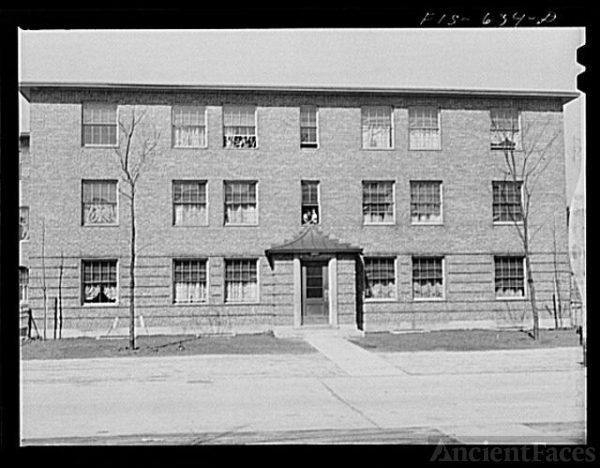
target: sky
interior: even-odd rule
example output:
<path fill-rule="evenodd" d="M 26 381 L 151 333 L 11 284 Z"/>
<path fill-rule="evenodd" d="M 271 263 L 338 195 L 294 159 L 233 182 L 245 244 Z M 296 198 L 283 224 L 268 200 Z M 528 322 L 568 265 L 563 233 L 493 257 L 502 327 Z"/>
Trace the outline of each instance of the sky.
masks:
<path fill-rule="evenodd" d="M 163 84 L 343 86 L 369 87 L 576 91 L 576 75 L 584 70 L 576 63 L 575 51 L 585 40 L 585 30 L 580 28 L 497 28 L 429 29 L 291 29 L 199 30 L 116 30 L 20 31 L 20 81 L 93 82 Z M 565 140 L 567 168 L 567 193 L 570 198 L 579 169 L 575 139 L 583 142 L 584 122 L 581 118 L 584 97 L 565 106 Z M 22 108 L 21 130 L 28 131 L 28 114 L 26 103 L 21 99 Z"/>

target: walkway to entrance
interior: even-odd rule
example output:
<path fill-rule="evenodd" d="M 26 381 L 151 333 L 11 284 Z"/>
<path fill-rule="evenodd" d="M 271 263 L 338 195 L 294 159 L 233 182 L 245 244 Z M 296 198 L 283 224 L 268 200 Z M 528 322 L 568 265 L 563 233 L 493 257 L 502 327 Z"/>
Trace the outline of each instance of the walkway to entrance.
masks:
<path fill-rule="evenodd" d="M 408 375 L 403 372 L 375 354 L 368 351 L 356 345 L 341 337 L 325 333 L 307 333 L 303 337 L 308 343 L 351 376 L 391 376 Z"/>

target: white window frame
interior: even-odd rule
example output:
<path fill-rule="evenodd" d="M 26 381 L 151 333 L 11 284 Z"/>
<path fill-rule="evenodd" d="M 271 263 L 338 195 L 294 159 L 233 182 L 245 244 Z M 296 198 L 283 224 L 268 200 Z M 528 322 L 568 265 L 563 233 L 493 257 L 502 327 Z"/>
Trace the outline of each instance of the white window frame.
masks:
<path fill-rule="evenodd" d="M 113 257 L 109 258 L 105 257 L 93 258 L 86 257 L 81 259 L 80 266 L 80 304 L 84 307 L 88 308 L 89 307 L 93 308 L 98 307 L 119 307 L 121 292 L 120 283 L 120 263 L 118 259 Z M 85 301 L 84 268 L 84 262 L 97 262 L 99 261 L 115 261 L 116 287 L 117 293 L 115 302 L 94 303 Z"/>
<path fill-rule="evenodd" d="M 363 180 L 361 186 L 361 218 L 363 226 L 392 226 L 396 224 L 396 185 L 395 181 L 391 180 Z M 392 221 L 375 222 L 369 221 L 370 222 L 365 221 L 364 210 L 364 194 L 365 184 L 370 183 L 391 183 L 392 187 Z"/>
<path fill-rule="evenodd" d="M 119 191 L 119 181 L 115 179 L 82 179 L 81 188 L 80 200 L 81 212 L 81 226 L 94 228 L 101 227 L 114 227 L 119 225 L 119 212 L 120 208 Z M 103 223 L 91 224 L 85 223 L 84 198 L 84 191 L 83 187 L 86 182 L 91 183 L 97 182 L 98 183 L 105 183 L 109 182 L 115 184 L 115 221 L 112 223 Z"/>
<path fill-rule="evenodd" d="M 120 133 L 119 122 L 119 105 L 115 103 L 101 102 L 90 101 L 88 102 L 83 102 L 81 109 L 81 146 L 85 148 L 115 148 L 119 146 Z M 84 129 L 86 125 L 96 125 L 94 124 L 87 124 L 84 122 L 85 106 L 92 106 L 115 107 L 115 143 L 102 144 L 86 143 L 85 140 L 85 133 Z"/>
<path fill-rule="evenodd" d="M 446 300 L 446 289 L 447 285 L 446 268 L 446 257 L 443 255 L 411 255 L 411 294 L 413 302 L 438 302 Z M 413 264 L 414 258 L 432 258 L 441 259 L 442 275 L 442 297 L 415 297 L 414 292 L 413 286 L 414 278 L 414 266 Z"/>
<path fill-rule="evenodd" d="M 28 303 L 29 299 L 29 268 L 25 266 L 19 266 L 19 303 L 24 304 Z M 26 283 L 21 283 L 21 277 L 23 272 L 25 272 L 27 279 Z M 23 296 L 23 298 L 20 297 Z"/>
<path fill-rule="evenodd" d="M 522 301 L 528 299 L 527 268 L 525 260 L 525 256 L 521 255 L 501 254 L 497 255 L 494 255 L 492 259 L 493 276 L 493 280 L 492 284 L 493 288 L 493 293 L 496 300 L 501 301 Z M 523 296 L 500 296 L 496 295 L 496 274 L 495 270 L 496 264 L 496 258 L 508 258 L 506 257 L 519 258 L 522 260 L 523 268 Z"/>
<path fill-rule="evenodd" d="M 224 304 L 229 305 L 235 305 L 256 304 L 260 303 L 260 258 L 252 257 L 228 257 L 224 258 L 223 265 L 223 298 Z M 246 300 L 242 301 L 228 300 L 227 293 L 227 261 L 254 261 L 256 268 L 256 298 L 250 301 Z"/>
<path fill-rule="evenodd" d="M 222 144 L 223 149 L 232 150 L 255 150 L 259 148 L 258 121 L 258 106 L 254 104 L 222 104 L 222 135 L 223 139 Z M 254 137 L 256 142 L 254 147 L 250 147 L 240 148 L 233 146 L 226 146 L 225 141 L 226 136 L 225 129 L 226 128 L 225 121 L 226 109 L 229 108 L 253 108 L 254 112 Z"/>
<path fill-rule="evenodd" d="M 383 298 L 367 297 L 367 288 L 365 288 L 364 294 L 364 298 L 365 302 L 397 302 L 399 297 L 398 292 L 398 257 L 391 255 L 364 255 L 365 273 L 365 280 L 367 280 L 367 269 L 366 265 L 367 259 L 391 259 L 393 263 L 394 273 L 394 278 L 393 297 L 387 298 Z"/>
<path fill-rule="evenodd" d="M 442 138 L 441 115 L 441 110 L 439 106 L 431 105 L 417 105 L 413 106 L 408 106 L 408 147 L 410 151 L 442 151 Z M 435 109 L 437 117 L 437 133 L 438 131 L 437 147 L 433 148 L 413 148 L 411 144 L 411 132 L 413 129 L 410 124 L 410 116 L 411 110 L 424 109 L 427 108 Z"/>
<path fill-rule="evenodd" d="M 171 120 L 171 129 L 172 147 L 175 149 L 208 149 L 208 116 L 207 107 L 200 105 L 180 104 L 172 105 Z M 199 109 L 203 110 L 204 118 L 204 145 L 177 145 L 175 135 L 175 112 L 179 109 Z M 203 127 L 201 126 L 194 126 L 197 127 Z"/>
<path fill-rule="evenodd" d="M 196 227 L 201 227 L 209 225 L 209 201 L 208 180 L 203 180 L 173 179 L 171 187 L 171 196 L 172 218 L 172 226 L 177 228 Z M 174 199 L 174 195 L 175 185 L 179 183 L 182 184 L 197 184 L 204 185 L 205 193 L 205 218 L 203 222 L 198 224 L 177 224 L 176 221 L 175 208 L 176 204 Z"/>
<path fill-rule="evenodd" d="M 508 220 L 499 220 L 497 221 L 493 219 L 494 217 L 493 209 L 494 201 L 494 183 L 514 183 L 514 181 L 508 180 L 493 180 L 492 183 L 492 221 L 494 226 L 511 225 L 509 226 L 519 225 L 523 225 L 524 219 L 516 221 Z M 515 181 L 520 184 L 520 188 L 521 208 L 525 206 L 524 202 L 523 181 Z M 523 217 L 525 213 L 522 213 Z"/>
<path fill-rule="evenodd" d="M 319 107 L 315 105 L 311 105 L 305 104 L 307 105 L 301 105 L 299 109 L 299 114 L 300 146 L 301 150 L 315 150 L 320 148 L 319 127 L 320 129 L 319 120 Z M 302 108 L 309 108 L 314 109 L 315 113 L 315 125 L 316 139 L 315 146 L 303 146 L 301 137 L 302 133 Z"/>
<path fill-rule="evenodd" d="M 29 206 L 28 206 L 23 205 L 19 206 L 19 230 L 21 230 L 21 226 L 23 225 L 21 222 L 22 217 L 21 215 L 22 209 L 26 216 L 26 233 L 25 237 L 21 240 L 21 234 L 19 231 L 19 241 L 22 242 L 29 242 L 30 240 L 30 210 Z"/>
<path fill-rule="evenodd" d="M 304 206 L 303 199 L 303 190 L 302 190 L 304 183 L 315 183 L 317 187 L 317 205 L 318 209 L 316 225 L 322 225 L 322 215 L 321 192 L 321 184 L 319 180 L 314 180 L 302 179 L 301 182 L 300 206 L 301 208 L 301 218 L 302 216 L 302 210 Z M 301 219 L 301 225 L 306 225 L 311 223 L 306 223 Z"/>
<path fill-rule="evenodd" d="M 187 307 L 191 306 L 206 305 L 210 303 L 210 286 L 211 288 L 210 279 L 210 267 L 209 258 L 203 257 L 177 257 L 172 259 L 171 266 L 171 305 Z M 175 286 L 175 274 L 176 270 L 175 265 L 179 261 L 202 261 L 205 263 L 206 277 L 206 300 L 195 302 L 180 302 L 176 301 Z"/>
<path fill-rule="evenodd" d="M 490 138 L 489 147 L 492 152 L 496 152 L 497 151 L 501 152 L 512 149 L 508 148 L 504 148 L 498 147 L 494 148 L 492 145 L 492 141 L 494 133 L 493 124 L 493 118 L 492 114 L 496 111 L 508 111 L 517 113 L 517 126 L 515 146 L 514 151 L 523 151 L 523 146 L 522 117 L 522 113 L 520 108 L 512 106 L 504 106 L 502 107 L 493 107 L 489 109 L 490 129 Z"/>
<path fill-rule="evenodd" d="M 361 107 L 360 122 L 360 129 L 361 149 L 365 150 L 384 151 L 389 151 L 395 149 L 395 138 L 394 111 L 394 107 L 386 105 L 369 105 Z M 363 129 L 364 128 L 363 123 L 364 112 L 369 109 L 376 109 L 379 108 L 384 108 L 389 110 L 390 126 L 390 146 L 386 147 L 378 147 L 366 146 L 364 138 Z"/>
<path fill-rule="evenodd" d="M 444 186 L 443 181 L 437 180 L 411 180 L 409 182 L 410 196 L 412 200 L 412 189 L 413 183 L 438 183 L 440 188 L 439 192 L 440 194 L 440 220 L 428 221 L 414 221 L 412 218 L 412 201 L 410 201 L 410 211 L 411 225 L 419 226 L 427 226 L 444 225 Z"/>
<path fill-rule="evenodd" d="M 254 227 L 259 225 L 259 213 L 260 209 L 259 202 L 259 185 L 258 180 L 223 180 L 223 226 L 228 227 Z M 255 223 L 234 223 L 226 221 L 227 211 L 226 189 L 226 185 L 233 183 L 242 183 L 253 184 L 255 187 L 255 192 L 256 206 L 255 210 L 256 212 L 255 219 Z"/>

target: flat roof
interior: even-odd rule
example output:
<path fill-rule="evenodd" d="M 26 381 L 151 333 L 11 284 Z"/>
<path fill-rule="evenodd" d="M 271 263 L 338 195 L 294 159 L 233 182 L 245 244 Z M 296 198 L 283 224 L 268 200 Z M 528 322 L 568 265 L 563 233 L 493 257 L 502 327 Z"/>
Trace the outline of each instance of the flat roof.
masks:
<path fill-rule="evenodd" d="M 169 91 L 210 91 L 249 92 L 266 93 L 271 92 L 294 93 L 323 93 L 348 94 L 424 95 L 470 97 L 528 98 L 537 99 L 559 99 L 564 104 L 580 96 L 580 91 L 523 90 L 495 89 L 408 88 L 374 87 L 324 86 L 267 85 L 211 84 L 164 84 L 128 83 L 73 82 L 21 82 L 19 88 L 21 93 L 29 102 L 31 89 L 85 89 L 162 92 Z"/>

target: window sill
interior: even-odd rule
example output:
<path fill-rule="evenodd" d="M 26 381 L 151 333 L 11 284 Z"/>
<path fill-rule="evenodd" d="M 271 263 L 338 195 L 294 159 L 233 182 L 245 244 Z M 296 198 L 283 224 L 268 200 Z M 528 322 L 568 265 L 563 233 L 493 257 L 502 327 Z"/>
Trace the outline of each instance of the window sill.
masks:
<path fill-rule="evenodd" d="M 363 226 L 395 226 L 396 222 L 394 221 L 392 222 L 373 223 L 367 223 L 363 222 Z"/>
<path fill-rule="evenodd" d="M 437 298 L 414 298 L 413 296 L 413 302 L 417 302 L 421 303 L 422 302 L 442 302 L 446 301 L 446 298 L 445 297 Z"/>
<path fill-rule="evenodd" d="M 365 298 L 364 301 L 366 303 L 397 303 L 399 299 L 395 298 Z"/>
<path fill-rule="evenodd" d="M 85 148 L 105 148 L 112 149 L 117 148 L 120 146 L 117 144 L 83 144 L 82 147 Z"/>
<path fill-rule="evenodd" d="M 235 305 L 233 306 L 242 305 L 257 305 L 261 303 L 258 301 L 251 302 L 249 301 L 242 302 L 224 301 L 223 305 Z"/>
<path fill-rule="evenodd" d="M 259 225 L 258 223 L 254 224 L 231 224 L 227 223 L 222 225 L 224 226 L 222 227 L 258 227 Z"/>
<path fill-rule="evenodd" d="M 441 221 L 437 221 L 439 222 L 411 222 L 411 226 L 443 226 L 445 222 Z"/>
<path fill-rule="evenodd" d="M 186 306 L 206 306 L 211 305 L 206 299 L 205 301 L 195 302 L 173 302 L 172 305 L 177 307 Z"/>
<path fill-rule="evenodd" d="M 525 223 L 522 221 L 494 221 L 493 224 L 495 226 L 512 226 L 516 225 L 521 226 Z"/>
<path fill-rule="evenodd" d="M 515 297 L 508 296 L 504 297 L 496 297 L 494 298 L 498 301 L 525 301 L 529 299 L 525 296 L 521 297 Z"/>
<path fill-rule="evenodd" d="M 393 151 L 396 149 L 393 147 L 362 147 L 361 150 L 366 151 Z"/>
<path fill-rule="evenodd" d="M 83 303 L 82 306 L 86 308 L 95 308 L 108 307 L 112 308 L 114 307 L 118 307 L 119 305 L 118 300 L 117 302 L 111 303 Z"/>

